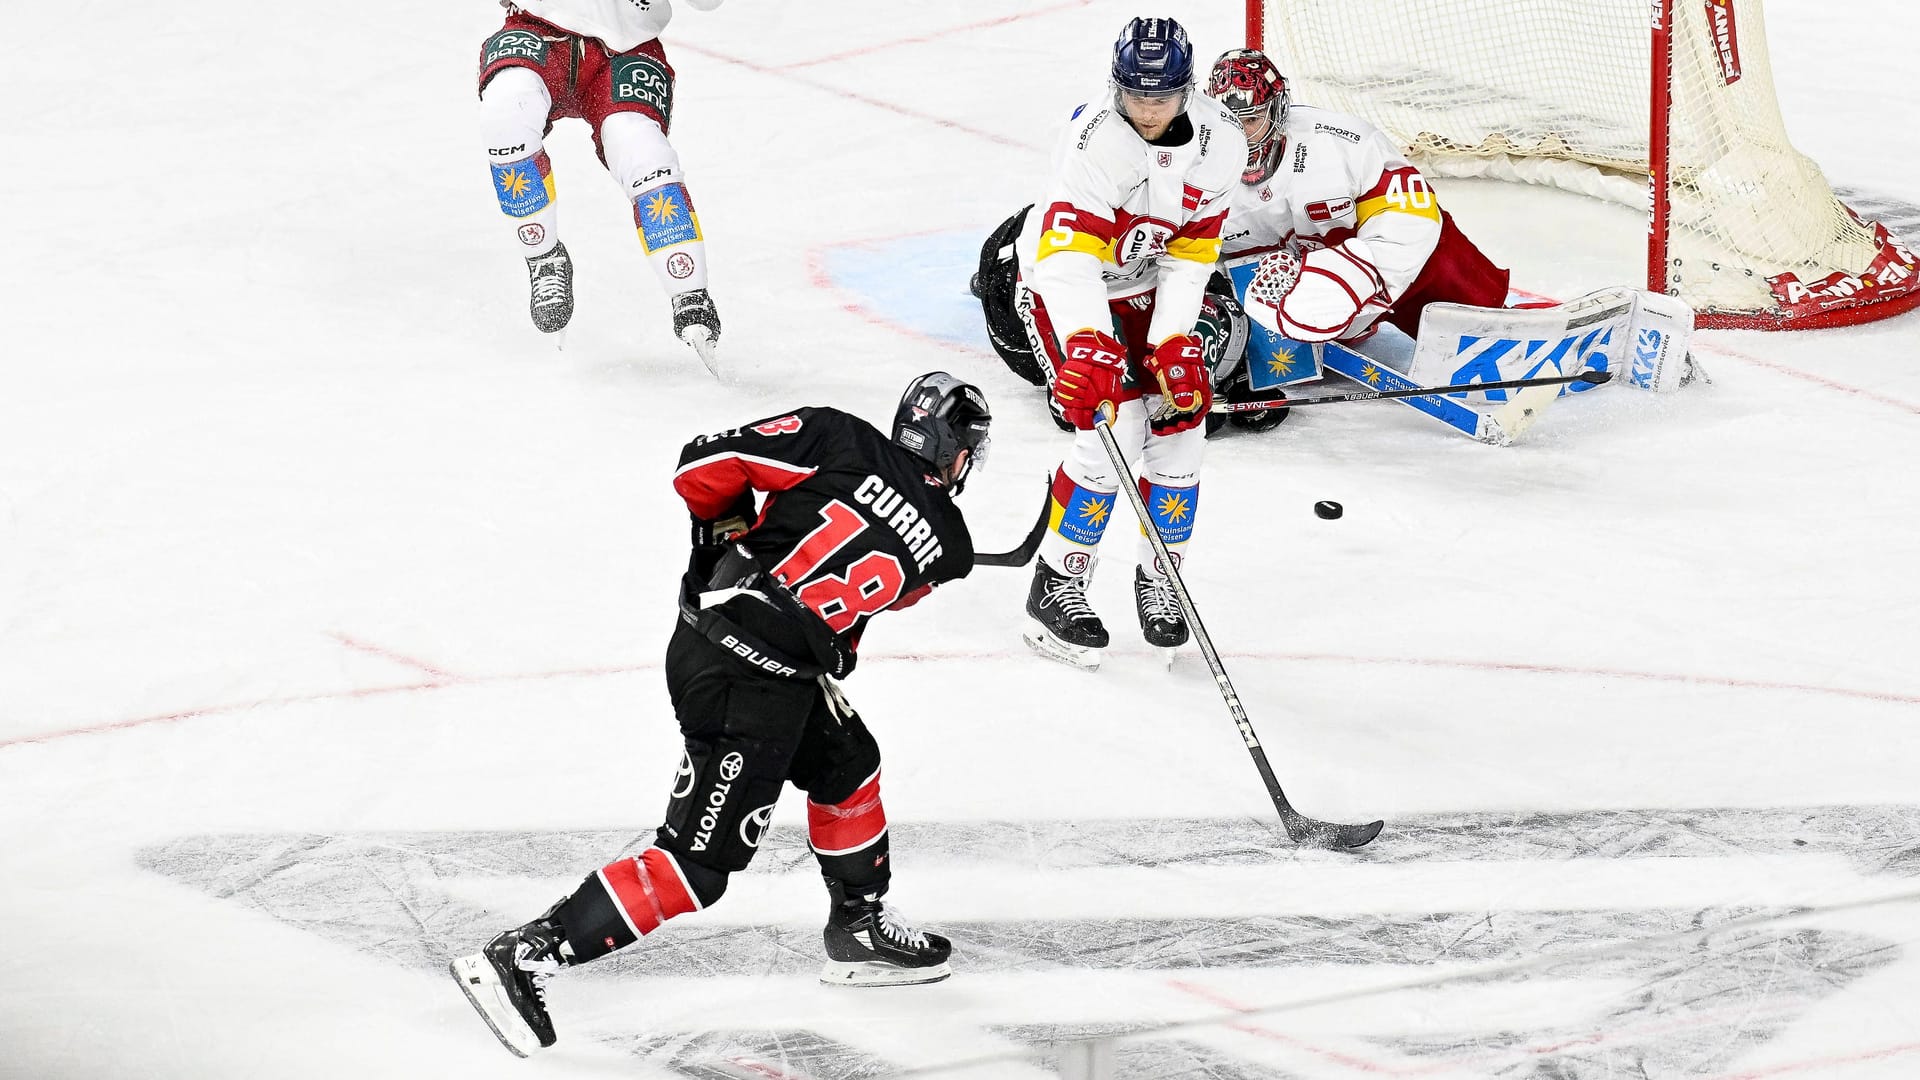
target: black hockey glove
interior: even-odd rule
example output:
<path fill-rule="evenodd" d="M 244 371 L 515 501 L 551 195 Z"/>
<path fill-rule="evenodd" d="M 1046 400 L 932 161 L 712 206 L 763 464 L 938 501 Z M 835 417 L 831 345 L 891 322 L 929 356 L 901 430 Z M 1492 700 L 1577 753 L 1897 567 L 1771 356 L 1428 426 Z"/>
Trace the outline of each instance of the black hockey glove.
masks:
<path fill-rule="evenodd" d="M 1228 414 L 1230 424 L 1236 428 L 1256 432 L 1271 430 L 1283 423 L 1291 411 L 1285 407 L 1248 412 L 1236 412 Z M 1284 399 L 1285 395 L 1278 391 L 1255 391 L 1251 388 L 1248 371 L 1243 367 L 1224 389 L 1227 402 L 1238 403 L 1265 400 Z"/>
<path fill-rule="evenodd" d="M 691 532 L 692 554 L 689 568 L 695 576 L 704 580 L 710 577 L 726 550 L 728 544 L 746 533 L 757 520 L 757 512 L 751 492 L 743 492 L 719 518 L 707 519 L 691 515 Z"/>

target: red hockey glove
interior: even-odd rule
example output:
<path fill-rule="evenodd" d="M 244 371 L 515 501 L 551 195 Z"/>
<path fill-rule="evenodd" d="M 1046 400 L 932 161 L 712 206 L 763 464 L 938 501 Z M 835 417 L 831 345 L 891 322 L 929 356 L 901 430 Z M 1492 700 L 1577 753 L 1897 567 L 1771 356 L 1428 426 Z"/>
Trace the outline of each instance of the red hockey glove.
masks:
<path fill-rule="evenodd" d="M 1159 383 L 1165 404 L 1150 426 L 1156 434 L 1169 434 L 1190 429 L 1202 423 L 1212 402 L 1210 374 L 1204 360 L 1201 343 L 1192 335 L 1176 334 L 1163 341 L 1146 360 L 1145 365 Z"/>
<path fill-rule="evenodd" d="M 1103 403 L 1117 403 L 1121 392 L 1124 353 L 1119 343 L 1109 335 L 1090 330 L 1081 330 L 1069 336 L 1064 343 L 1065 358 L 1054 380 L 1053 395 L 1067 421 L 1078 430 L 1091 430 L 1095 425 L 1095 413 Z"/>

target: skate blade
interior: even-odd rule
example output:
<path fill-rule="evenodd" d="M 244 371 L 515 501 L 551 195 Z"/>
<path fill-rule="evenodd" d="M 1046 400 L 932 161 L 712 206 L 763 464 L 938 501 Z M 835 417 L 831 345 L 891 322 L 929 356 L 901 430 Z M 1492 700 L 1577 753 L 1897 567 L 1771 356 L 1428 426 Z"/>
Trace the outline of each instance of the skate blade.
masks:
<path fill-rule="evenodd" d="M 1175 659 L 1179 651 L 1179 647 L 1154 646 L 1155 651 L 1158 655 L 1165 671 L 1170 671 L 1174 668 Z"/>
<path fill-rule="evenodd" d="M 476 954 L 454 959 L 449 965 L 449 972 L 475 1010 L 504 1047 L 518 1057 L 525 1058 L 542 1048 L 537 1037 L 506 999 L 497 975 L 483 954 Z"/>
<path fill-rule="evenodd" d="M 1062 641 L 1047 631 L 1036 622 L 1023 632 L 1023 639 L 1029 647 L 1042 656 L 1084 671 L 1097 671 L 1102 660 L 1101 650 L 1083 646 L 1078 646 Z"/>
<path fill-rule="evenodd" d="M 682 341 L 692 347 L 710 373 L 717 378 L 722 377 L 717 357 L 716 344 L 705 326 L 692 325 L 685 328 L 680 335 Z"/>
<path fill-rule="evenodd" d="M 917 985 L 938 982 L 950 978 L 952 971 L 946 962 L 931 967 L 907 968 L 882 962 L 848 962 L 828 961 L 822 968 L 820 980 L 824 985 L 859 987 Z"/>

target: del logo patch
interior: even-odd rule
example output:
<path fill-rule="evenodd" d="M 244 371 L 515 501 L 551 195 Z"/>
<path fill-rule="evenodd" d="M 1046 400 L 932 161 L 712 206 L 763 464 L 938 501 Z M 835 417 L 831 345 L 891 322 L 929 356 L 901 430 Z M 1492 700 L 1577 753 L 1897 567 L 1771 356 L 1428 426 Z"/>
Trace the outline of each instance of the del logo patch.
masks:
<path fill-rule="evenodd" d="M 649 254 L 674 245 L 703 239 L 684 184 L 672 183 L 642 194 L 634 201 L 636 225 L 644 248 Z"/>
<path fill-rule="evenodd" d="M 1324 223 L 1352 212 L 1355 204 L 1351 198 L 1342 199 L 1312 203 L 1306 209 L 1309 220 Z"/>
<path fill-rule="evenodd" d="M 618 104 L 639 103 L 650 107 L 660 115 L 663 129 L 670 119 L 673 91 L 673 79 L 667 67 L 661 62 L 649 56 L 635 55 L 612 58 L 611 99 Z"/>

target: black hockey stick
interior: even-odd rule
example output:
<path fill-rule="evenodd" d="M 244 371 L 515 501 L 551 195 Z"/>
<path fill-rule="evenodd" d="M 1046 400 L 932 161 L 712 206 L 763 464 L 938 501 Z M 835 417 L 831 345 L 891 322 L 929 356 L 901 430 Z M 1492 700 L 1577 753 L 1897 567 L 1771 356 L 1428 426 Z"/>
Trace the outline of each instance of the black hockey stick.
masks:
<path fill-rule="evenodd" d="M 1291 840 L 1334 849 L 1359 848 L 1374 839 L 1384 825 L 1379 819 L 1364 825 L 1331 823 L 1307 817 L 1294 809 L 1283 792 L 1259 740 L 1203 624 L 1192 599 L 1157 527 L 1144 528 L 1155 554 L 1167 574 L 1221 694 Z M 1110 430 L 1111 406 L 1104 406 L 1094 425 L 1136 516 L 1143 525 L 1153 520 L 1133 479 L 1135 475 Z"/>
<path fill-rule="evenodd" d="M 1051 505 L 1051 480 L 1049 479 L 1047 494 L 1042 504 L 1040 514 L 1027 535 L 1020 545 L 1010 551 L 998 553 L 976 551 L 973 560 L 974 566 L 1011 567 L 1023 567 L 1031 561 L 1036 553 L 1048 525 Z"/>
<path fill-rule="evenodd" d="M 1227 413 L 1263 411 L 1269 409 L 1347 402 L 1430 396 L 1498 389 L 1512 389 L 1580 382 L 1598 385 L 1612 380 L 1613 372 L 1594 369 L 1574 374 L 1540 378 L 1379 391 L 1365 391 L 1316 397 L 1278 399 L 1242 402 L 1215 402 L 1211 411 Z"/>

